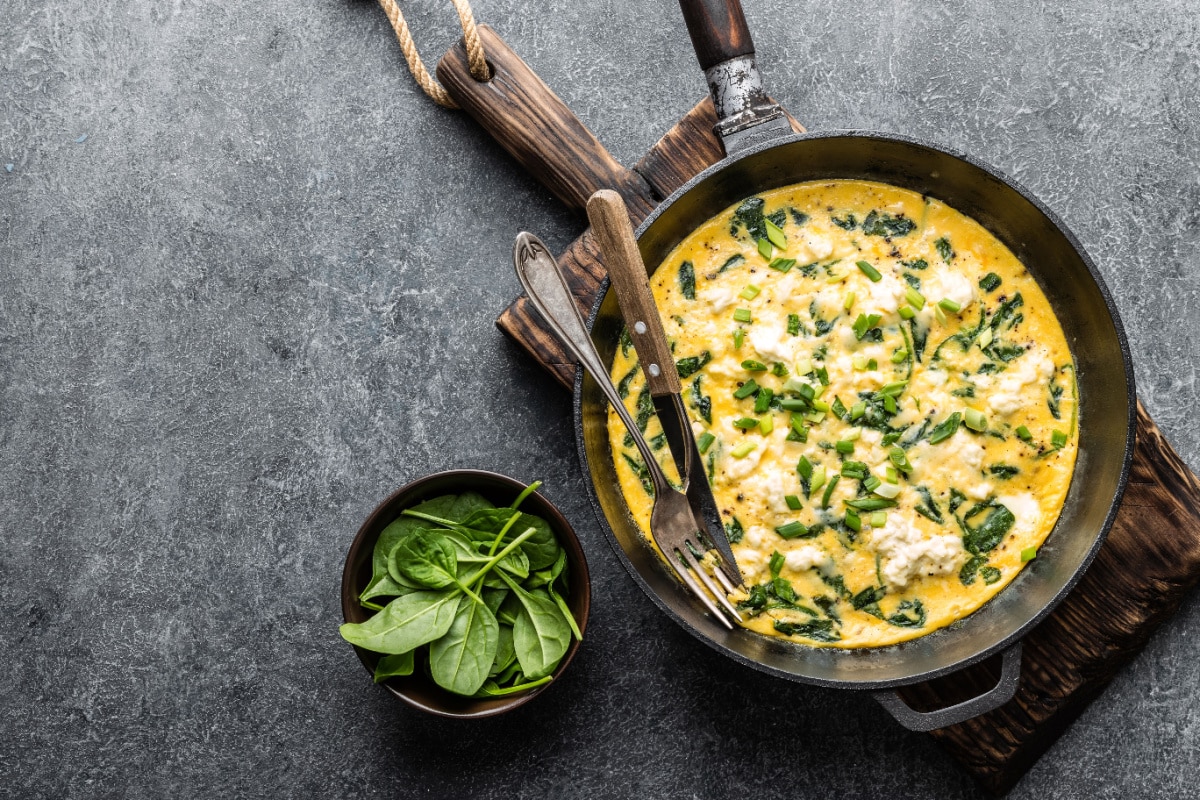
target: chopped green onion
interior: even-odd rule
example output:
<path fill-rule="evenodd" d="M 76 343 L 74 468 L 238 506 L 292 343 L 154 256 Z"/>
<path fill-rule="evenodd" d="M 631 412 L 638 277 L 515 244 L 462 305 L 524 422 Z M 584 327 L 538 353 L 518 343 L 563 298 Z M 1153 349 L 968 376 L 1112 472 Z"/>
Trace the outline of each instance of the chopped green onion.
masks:
<path fill-rule="evenodd" d="M 774 431 L 774 422 L 772 416 L 768 415 L 759 420 L 759 424 L 760 434 L 764 436 L 768 435 Z"/>
<path fill-rule="evenodd" d="M 899 479 L 899 473 L 895 467 L 891 465 L 887 465 L 885 469 L 885 482 L 892 484 L 897 484 Z"/>
<path fill-rule="evenodd" d="M 859 440 L 862 432 L 860 428 L 853 428 L 844 435 L 844 440 L 853 442 Z"/>
<path fill-rule="evenodd" d="M 748 284 L 739 294 L 739 296 L 747 300 L 754 300 L 761 292 L 761 288 L 753 284 Z"/>
<path fill-rule="evenodd" d="M 964 424 L 970 429 L 977 432 L 982 432 L 987 430 L 987 419 L 983 413 L 975 409 L 967 408 L 964 414 Z"/>
<path fill-rule="evenodd" d="M 697 441 L 698 449 L 701 454 L 705 454 L 715 440 L 716 437 L 712 434 L 708 432 L 704 432 L 698 437 Z"/>
<path fill-rule="evenodd" d="M 880 485 L 868 489 L 881 497 L 889 499 L 893 499 L 900 494 L 901 489 L 897 484 L 885 483 L 880 483 Z M 865 481 L 863 486 L 866 486 Z"/>
<path fill-rule="evenodd" d="M 780 249 L 786 248 L 786 238 L 782 230 L 769 219 L 764 218 L 764 224 L 767 235 L 771 243 Z"/>
<path fill-rule="evenodd" d="M 840 480 L 840 475 L 833 475 L 825 489 L 822 499 L 822 508 L 828 508 L 830 504 L 831 498 L 835 488 Z M 822 466 L 819 471 L 824 469 Z"/>
<path fill-rule="evenodd" d="M 888 396 L 895 397 L 902 393 L 904 389 L 908 384 L 908 380 L 889 382 L 878 390 L 878 394 L 886 397 Z"/>
<path fill-rule="evenodd" d="M 1053 448 L 1060 449 L 1066 445 L 1068 440 L 1067 434 L 1058 430 L 1053 430 L 1051 437 L 1051 441 Z"/>
<path fill-rule="evenodd" d="M 1019 438 L 1027 442 L 1031 441 L 1033 437 L 1031 432 L 1026 425 L 1021 425 L 1016 429 L 1016 433 Z"/>
<path fill-rule="evenodd" d="M 766 239 L 757 239 L 757 248 L 760 255 L 764 258 L 770 260 L 773 255 L 773 248 L 771 242 Z"/>
<path fill-rule="evenodd" d="M 847 506 L 862 511 L 875 511 L 887 509 L 895 507 L 897 504 L 895 500 L 879 497 L 881 498 L 864 498 L 848 500 L 844 501 Z"/>
<path fill-rule="evenodd" d="M 855 531 L 861 531 L 862 525 L 860 516 L 852 510 L 847 510 L 844 517 L 844 521 L 847 527 Z"/>
<path fill-rule="evenodd" d="M 851 421 L 855 421 L 861 418 L 865 414 L 866 408 L 866 404 L 864 401 L 860 401 L 852 406 L 850 410 L 850 417 Z"/>
<path fill-rule="evenodd" d="M 884 395 L 883 397 L 885 410 L 889 413 L 896 414 L 898 409 L 895 398 L 891 395 Z"/>
<path fill-rule="evenodd" d="M 855 444 L 853 441 L 841 440 L 835 444 L 835 449 L 839 454 L 848 455 L 853 453 L 855 449 Z"/>
<path fill-rule="evenodd" d="M 987 348 L 992 343 L 994 336 L 992 329 L 988 326 L 978 338 L 978 343 L 981 350 Z"/>
<path fill-rule="evenodd" d="M 790 539 L 805 536 L 809 533 L 808 527 L 797 521 L 793 521 L 777 527 L 776 526 L 775 531 L 781 538 Z"/>
<path fill-rule="evenodd" d="M 910 286 L 906 288 L 905 297 L 910 306 L 918 310 L 924 308 L 926 301 L 924 297 L 913 287 Z"/>
<path fill-rule="evenodd" d="M 835 396 L 830 406 L 830 412 L 840 419 L 844 418 L 847 414 L 847 410 L 839 397 Z"/>
<path fill-rule="evenodd" d="M 791 412 L 803 412 L 807 411 L 811 408 L 811 404 L 806 400 L 802 398 L 781 398 L 779 402 L 782 409 Z"/>
<path fill-rule="evenodd" d="M 744 399 L 754 394 L 759 391 L 759 387 L 752 377 L 734 392 L 733 396 L 737 399 Z"/>
<path fill-rule="evenodd" d="M 868 363 L 868 359 L 862 355 L 857 355 L 852 358 L 852 365 L 856 371 L 866 371 Z"/>
<path fill-rule="evenodd" d="M 1028 547 L 1023 549 L 1020 554 L 1021 560 L 1023 563 L 1035 559 L 1037 555 L 1037 547 Z"/>
<path fill-rule="evenodd" d="M 761 362 L 753 359 L 746 359 L 741 364 L 742 368 L 752 372 L 763 372 L 767 370 L 767 366 Z"/>
<path fill-rule="evenodd" d="M 807 442 L 808 436 L 808 427 L 804 425 L 803 417 L 794 414 L 791 416 L 790 425 L 791 431 L 788 436 L 790 440 L 794 435 L 794 440 L 802 442 Z"/>
<path fill-rule="evenodd" d="M 826 282 L 828 284 L 837 284 L 842 282 L 846 279 L 847 275 L 843 274 L 831 274 L 827 277 Z"/>
<path fill-rule="evenodd" d="M 738 445 L 731 451 L 731 455 L 736 458 L 743 458 L 756 449 L 757 445 L 755 442 L 747 441 Z"/>
<path fill-rule="evenodd" d="M 769 268 L 779 271 L 783 273 L 786 273 L 797 264 L 796 260 L 789 258 L 774 258 L 768 265 Z"/>
<path fill-rule="evenodd" d="M 945 325 L 947 324 L 948 320 L 944 311 L 940 305 L 934 307 L 935 317 L 940 324 Z"/>
<path fill-rule="evenodd" d="M 733 317 L 735 321 L 745 323 L 752 323 L 752 315 L 750 309 L 742 308 L 734 309 Z"/>
<path fill-rule="evenodd" d="M 893 446 L 889 452 L 889 458 L 893 465 L 900 471 L 906 474 L 910 474 L 914 468 L 908 460 L 904 449 L 898 446 Z"/>
<path fill-rule="evenodd" d="M 954 412 L 951 416 L 930 431 L 928 440 L 930 444 L 937 444 L 951 437 L 957 431 L 962 419 L 960 412 Z"/>
<path fill-rule="evenodd" d="M 796 466 L 797 473 L 806 480 L 811 479 L 813 472 L 813 464 L 808 460 L 806 456 L 801 456 Z"/>
<path fill-rule="evenodd" d="M 882 276 L 880 272 L 868 262 L 859 260 L 857 263 L 858 268 L 873 282 L 878 282 L 881 280 Z"/>
<path fill-rule="evenodd" d="M 798 496 L 794 495 L 786 495 L 784 499 L 789 509 L 794 511 L 796 510 L 800 510 L 803 506 L 802 502 Z"/>
<path fill-rule="evenodd" d="M 809 487 L 815 492 L 823 486 L 826 479 L 826 469 L 824 469 L 824 464 L 817 464 L 812 471 L 812 478 L 809 482 Z"/>
<path fill-rule="evenodd" d="M 873 358 L 869 359 L 867 364 L 868 370 L 873 371 L 878 369 L 878 361 Z"/>
<path fill-rule="evenodd" d="M 827 412 L 821 411 L 815 411 L 805 415 L 805 419 L 812 424 L 820 424 L 825 418 Z"/>
<path fill-rule="evenodd" d="M 847 293 L 843 305 L 844 310 L 848 312 L 852 309 L 856 300 L 856 293 L 852 291 Z"/>
<path fill-rule="evenodd" d="M 900 364 L 909 358 L 909 351 L 903 347 L 894 352 L 890 359 L 891 363 L 896 364 Z"/>
<path fill-rule="evenodd" d="M 800 393 L 802 387 L 808 387 L 808 384 L 798 377 L 792 377 L 785 381 L 782 387 L 784 391 Z"/>
<path fill-rule="evenodd" d="M 795 363 L 795 371 L 800 375 L 806 375 L 813 371 L 813 368 L 811 360 L 807 358 L 800 358 Z"/>
<path fill-rule="evenodd" d="M 887 523 L 888 516 L 886 512 L 882 511 L 871 513 L 870 520 L 871 527 L 879 528 L 884 527 Z"/>
<path fill-rule="evenodd" d="M 787 331 L 789 335 L 794 336 L 799 335 L 801 328 L 801 321 L 799 315 L 795 314 L 789 314 L 787 318 Z"/>
<path fill-rule="evenodd" d="M 877 314 L 860 314 L 853 323 L 852 327 L 857 339 L 861 341 L 866 334 L 866 332 L 877 325 L 881 320 L 881 316 Z"/>
<path fill-rule="evenodd" d="M 862 480 L 868 476 L 868 469 L 866 464 L 862 462 L 848 460 L 842 464 L 841 471 L 842 476 L 853 479 Z"/>
<path fill-rule="evenodd" d="M 754 398 L 754 414 L 761 414 L 770 407 L 770 402 L 775 396 L 775 392 L 771 391 L 764 385 L 758 392 L 758 396 Z"/>
<path fill-rule="evenodd" d="M 816 411 L 823 412 L 829 411 L 830 407 L 828 402 L 817 399 L 812 400 L 812 406 Z"/>
<path fill-rule="evenodd" d="M 863 486 L 869 491 L 874 492 L 881 487 L 882 483 L 878 477 L 868 474 L 863 481 Z"/>
<path fill-rule="evenodd" d="M 830 384 L 830 380 L 827 369 L 824 366 L 815 370 L 815 375 L 823 386 L 827 386 Z"/>
<path fill-rule="evenodd" d="M 753 429 L 759 427 L 759 420 L 752 417 L 745 417 L 734 420 L 732 424 L 734 427 L 744 431 Z"/>
<path fill-rule="evenodd" d="M 899 314 L 901 318 L 906 320 L 910 320 L 915 317 L 915 311 L 909 306 L 904 306 L 899 309 Z"/>
<path fill-rule="evenodd" d="M 738 327 L 733 333 L 734 350 L 740 350 L 744 340 L 744 329 Z"/>
<path fill-rule="evenodd" d="M 938 306 L 945 311 L 951 313 L 958 313 L 962 308 L 961 304 L 949 298 L 944 298 L 938 302 Z"/>

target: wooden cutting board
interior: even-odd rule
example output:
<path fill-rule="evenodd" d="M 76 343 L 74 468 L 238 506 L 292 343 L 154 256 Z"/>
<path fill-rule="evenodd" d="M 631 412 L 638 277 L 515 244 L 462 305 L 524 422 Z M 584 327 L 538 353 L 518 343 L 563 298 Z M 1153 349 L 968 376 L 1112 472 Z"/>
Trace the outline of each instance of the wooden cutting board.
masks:
<path fill-rule="evenodd" d="M 1179 458 L 1139 402 L 1137 413 L 1137 444 L 1128 488 L 1110 535 L 1080 583 L 1055 611 L 1026 637 L 1020 686 L 1013 700 L 993 712 L 929 734 L 987 790 L 1000 795 L 1012 787 L 1147 641 L 1158 626 L 1173 614 L 1200 577 L 1200 482 Z M 486 83 L 471 78 L 463 45 L 452 48 L 438 65 L 438 77 L 458 103 L 565 205 L 582 213 L 588 197 L 601 187 L 623 194 L 635 226 L 679 186 L 724 155 L 712 127 L 716 120 L 710 100 L 704 99 L 674 126 L 631 170 L 619 165 L 579 120 L 489 27 L 479 29 L 495 76 Z M 567 389 L 573 387 L 576 365 L 557 343 L 523 296 L 503 311 L 496 323 Z M 999 674 L 998 657 L 946 677 L 903 689 L 904 698 L 919 711 L 942 707 L 979 694 L 996 684 Z M 605 273 L 590 232 L 585 231 L 558 258 L 585 317 L 596 299 Z"/>

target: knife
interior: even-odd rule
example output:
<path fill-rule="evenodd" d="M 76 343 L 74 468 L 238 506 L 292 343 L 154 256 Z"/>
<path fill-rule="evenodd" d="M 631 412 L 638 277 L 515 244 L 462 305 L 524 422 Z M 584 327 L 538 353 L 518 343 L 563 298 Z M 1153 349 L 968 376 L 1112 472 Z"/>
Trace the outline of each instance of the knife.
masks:
<path fill-rule="evenodd" d="M 589 198 L 587 210 L 593 236 L 597 241 L 631 339 L 640 361 L 650 394 L 680 476 L 686 481 L 685 489 L 697 526 L 720 556 L 722 569 L 735 587 L 743 581 L 721 519 L 681 395 L 682 387 L 671 350 L 651 291 L 647 271 L 641 256 L 623 198 L 612 190 L 600 190 Z"/>

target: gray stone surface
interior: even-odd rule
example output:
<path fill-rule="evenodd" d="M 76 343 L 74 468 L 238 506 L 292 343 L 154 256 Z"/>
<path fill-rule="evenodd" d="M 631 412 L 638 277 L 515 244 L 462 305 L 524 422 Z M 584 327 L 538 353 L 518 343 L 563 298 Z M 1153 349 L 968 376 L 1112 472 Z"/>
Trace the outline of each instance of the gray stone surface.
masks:
<path fill-rule="evenodd" d="M 519 288 L 507 260 L 514 233 L 529 228 L 562 247 L 581 227 L 460 113 L 438 109 L 415 89 L 380 9 L 368 1 L 216 3 L 197 0 L 6 0 L 0 32 L 0 498 L 0 794 L 16 797 L 788 797 L 977 797 L 970 780 L 925 737 L 902 731 L 867 697 L 794 685 L 740 669 L 694 641 L 651 607 L 620 568 L 590 512 L 573 448 L 569 401 L 491 323 Z M 810 127 L 900 130 L 970 152 L 1016 177 L 1059 212 L 1095 257 L 1125 316 L 1143 400 L 1192 468 L 1200 468 L 1198 341 L 1200 275 L 1200 28 L 1188 0 L 1107 0 L 838 3 L 746 0 L 768 88 Z M 594 607 L 588 640 L 560 686 L 513 715 L 470 725 L 422 717 L 373 687 L 337 631 L 340 566 L 353 532 L 374 504 L 407 479 L 448 467 L 479 467 L 546 482 L 546 492 L 577 525 L 594 571 Z M 605 0 L 589 3 L 475 0 L 478 18 L 492 24 L 626 164 L 637 159 L 704 91 L 674 1 Z M 1200 778 L 1200 607 L 1193 598 L 1010 796 L 1194 798 Z M 454 14 L 441 0 L 401 0 L 431 61 L 456 38 Z"/>

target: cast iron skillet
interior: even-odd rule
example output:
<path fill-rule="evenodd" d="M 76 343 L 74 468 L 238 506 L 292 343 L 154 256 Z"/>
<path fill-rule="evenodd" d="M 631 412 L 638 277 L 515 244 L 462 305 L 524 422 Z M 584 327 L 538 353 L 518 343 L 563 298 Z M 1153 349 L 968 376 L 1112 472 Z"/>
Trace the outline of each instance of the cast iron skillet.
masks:
<path fill-rule="evenodd" d="M 1008 178 L 976 160 L 912 138 L 867 132 L 793 134 L 780 108 L 766 98 L 754 63 L 753 47 L 738 0 L 680 0 L 696 52 L 709 81 L 727 157 L 688 182 L 658 207 L 638 230 L 641 255 L 653 270 L 686 235 L 726 208 L 751 195 L 803 181 L 834 178 L 878 180 L 934 197 L 980 222 L 1016 254 L 1041 285 L 1063 327 L 1077 366 L 1079 393 L 1079 455 L 1063 513 L 1038 556 L 1006 590 L 966 619 L 916 640 L 884 648 L 851 650 L 809 648 L 742 630 L 727 631 L 696 605 L 642 539 L 619 489 L 607 436 L 605 401 L 595 383 L 580 370 L 575 389 L 577 443 L 585 470 L 592 476 L 590 493 L 617 553 L 637 583 L 664 612 L 707 645 L 745 665 L 787 679 L 829 687 L 884 690 L 941 676 L 1004 650 L 1003 675 L 996 689 L 962 704 L 923 714 L 907 707 L 893 690 L 875 695 L 906 728 L 927 730 L 959 722 L 997 707 L 1012 697 L 1019 680 L 1021 637 L 1050 612 L 1082 576 L 1112 524 L 1126 482 L 1134 441 L 1135 388 L 1127 341 L 1110 296 L 1090 259 L 1054 214 Z M 592 337 L 604 361 L 611 364 L 622 323 L 614 293 L 602 291 L 591 318 Z"/>

